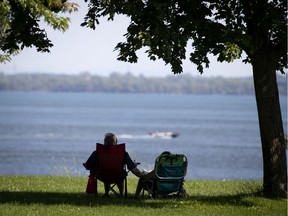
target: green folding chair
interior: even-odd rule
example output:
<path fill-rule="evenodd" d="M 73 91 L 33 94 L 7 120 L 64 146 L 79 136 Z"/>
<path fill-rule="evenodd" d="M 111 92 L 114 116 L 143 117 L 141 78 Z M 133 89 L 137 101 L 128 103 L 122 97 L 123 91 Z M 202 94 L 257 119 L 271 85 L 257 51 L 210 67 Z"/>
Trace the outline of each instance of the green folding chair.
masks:
<path fill-rule="evenodd" d="M 146 186 L 145 190 L 147 190 L 150 196 L 155 197 L 161 196 L 166 197 L 171 195 L 174 196 L 179 196 L 179 194 L 184 192 L 183 183 L 184 185 L 184 178 L 186 174 L 187 170 L 188 162 L 186 156 L 182 154 L 171 154 L 162 154 L 158 156 L 155 162 L 155 178 L 149 182 L 149 181 L 146 182 Z"/>

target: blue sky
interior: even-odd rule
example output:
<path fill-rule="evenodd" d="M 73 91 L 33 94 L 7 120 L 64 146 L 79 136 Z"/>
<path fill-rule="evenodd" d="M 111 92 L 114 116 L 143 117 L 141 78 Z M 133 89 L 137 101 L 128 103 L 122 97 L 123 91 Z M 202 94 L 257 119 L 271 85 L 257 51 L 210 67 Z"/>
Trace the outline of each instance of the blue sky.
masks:
<path fill-rule="evenodd" d="M 163 76 L 172 75 L 170 65 L 166 65 L 162 60 L 150 61 L 145 53 L 145 49 L 139 51 L 138 56 L 138 63 L 134 64 L 117 61 L 117 53 L 114 48 L 118 42 L 125 41 L 124 34 L 129 23 L 128 19 L 122 16 L 118 16 L 113 22 L 109 22 L 103 19 L 100 25 L 94 30 L 82 27 L 80 25 L 87 11 L 87 5 L 78 0 L 72 2 L 81 2 L 78 12 L 65 15 L 71 17 L 70 29 L 63 33 L 48 28 L 48 36 L 54 45 L 51 49 L 51 53 L 39 53 L 33 48 L 27 48 L 20 54 L 14 57 L 11 62 L 4 64 L 0 64 L 0 71 L 7 74 L 25 72 L 42 72 L 68 74 L 77 74 L 83 72 L 89 72 L 92 74 L 107 76 L 112 72 L 125 73 L 129 72 L 135 75 L 141 74 L 145 76 Z M 210 61 L 210 68 L 205 70 L 202 76 L 209 77 L 215 76 L 232 77 L 241 77 L 252 76 L 252 68 L 250 64 L 245 64 L 238 60 L 230 64 L 217 62 L 215 57 L 211 56 Z M 196 69 L 196 66 L 186 59 L 183 64 L 184 75 L 188 73 L 196 76 L 199 74 Z"/>

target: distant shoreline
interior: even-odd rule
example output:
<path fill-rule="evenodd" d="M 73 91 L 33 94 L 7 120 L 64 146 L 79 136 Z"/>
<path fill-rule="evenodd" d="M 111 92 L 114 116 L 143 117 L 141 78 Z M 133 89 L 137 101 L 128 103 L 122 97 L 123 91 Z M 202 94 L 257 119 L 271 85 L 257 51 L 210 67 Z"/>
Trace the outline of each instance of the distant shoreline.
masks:
<path fill-rule="evenodd" d="M 226 95 L 230 94 L 239 95 L 254 95 L 254 90 L 253 77 L 234 78 L 214 77 L 205 77 L 186 75 L 184 74 L 175 76 L 171 75 L 166 77 L 155 77 L 135 76 L 129 73 L 125 74 L 112 73 L 109 77 L 105 76 L 93 75 L 87 72 L 76 75 L 40 73 L 24 73 L 10 74 L 0 73 L 0 91 L 38 91 L 61 92 L 87 92 L 132 93 L 164 93 L 187 94 L 221 94 Z M 279 94 L 281 95 L 287 95 L 287 79 L 286 75 L 277 75 Z"/>

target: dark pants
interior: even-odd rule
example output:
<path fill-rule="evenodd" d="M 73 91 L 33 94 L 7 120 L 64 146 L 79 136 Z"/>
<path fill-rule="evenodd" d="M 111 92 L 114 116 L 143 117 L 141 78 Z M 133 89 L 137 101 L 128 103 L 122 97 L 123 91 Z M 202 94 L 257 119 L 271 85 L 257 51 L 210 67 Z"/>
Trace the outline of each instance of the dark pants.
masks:
<path fill-rule="evenodd" d="M 135 194 L 135 197 L 139 197 L 140 193 L 141 193 L 142 189 L 145 189 L 145 185 L 147 181 L 154 179 L 155 175 L 155 171 L 153 169 L 152 171 L 144 175 L 143 177 L 139 178 Z"/>

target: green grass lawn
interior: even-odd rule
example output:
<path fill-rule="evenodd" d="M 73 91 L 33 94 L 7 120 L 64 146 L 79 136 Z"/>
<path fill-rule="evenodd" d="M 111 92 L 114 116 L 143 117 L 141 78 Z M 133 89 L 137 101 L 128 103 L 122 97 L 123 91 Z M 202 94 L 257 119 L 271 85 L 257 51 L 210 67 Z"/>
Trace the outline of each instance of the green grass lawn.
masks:
<path fill-rule="evenodd" d="M 135 200 L 130 198 L 119 198 L 113 195 L 109 198 L 102 198 L 103 190 L 103 185 L 99 184 L 99 197 L 86 194 L 85 190 L 88 178 L 82 177 L 36 176 L 0 176 L 0 216 L 13 215 L 23 215 L 28 216 L 39 215 L 43 216 L 50 215 L 89 215 L 128 215 L 146 216 L 151 215 L 155 216 L 160 215 L 225 215 L 229 216 L 240 215 L 274 215 L 276 216 L 287 215 L 287 199 L 268 199 L 257 195 L 257 191 L 261 188 L 261 182 L 257 181 L 218 181 L 190 180 L 185 182 L 185 188 L 189 195 L 189 198 L 167 198 L 149 199 L 147 195 L 144 199 Z M 132 197 L 135 191 L 137 183 L 137 178 L 128 177 L 128 196 Z"/>

